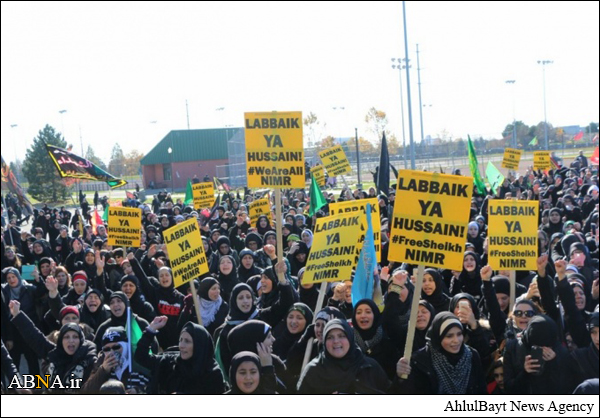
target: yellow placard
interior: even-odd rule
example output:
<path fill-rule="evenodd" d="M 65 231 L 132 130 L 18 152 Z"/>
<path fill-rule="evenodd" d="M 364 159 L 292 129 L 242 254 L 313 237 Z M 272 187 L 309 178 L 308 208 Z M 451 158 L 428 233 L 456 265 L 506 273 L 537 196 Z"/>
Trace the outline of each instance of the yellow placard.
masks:
<path fill-rule="evenodd" d="M 267 216 L 268 220 L 272 225 L 271 206 L 268 194 L 266 197 L 250 203 L 249 206 L 249 214 L 251 221 L 251 227 L 258 228 L 258 219 L 263 215 Z"/>
<path fill-rule="evenodd" d="M 314 177 L 316 182 L 319 187 L 324 187 L 325 185 L 325 178 L 324 167 L 321 165 L 317 165 L 313 167 L 312 167 L 310 171 Z"/>
<path fill-rule="evenodd" d="M 503 159 L 502 163 L 502 167 L 512 170 L 517 170 L 519 166 L 520 161 L 522 154 L 522 150 L 507 148 L 505 150 Z"/>
<path fill-rule="evenodd" d="M 360 238 L 367 226 L 366 217 L 360 212 L 352 212 L 317 219 L 313 242 L 306 266 L 303 283 L 313 283 L 349 280 L 353 269 L 357 263 L 357 257 L 361 249 Z"/>
<path fill-rule="evenodd" d="M 109 206 L 108 211 L 108 245 L 120 247 L 141 247 L 142 216 L 142 210 L 137 208 L 129 208 L 113 206 Z"/>
<path fill-rule="evenodd" d="M 552 167 L 550 157 L 550 151 L 535 151 L 534 154 L 534 169 L 537 170 L 547 170 L 551 168 Z"/>
<path fill-rule="evenodd" d="M 389 260 L 427 266 L 462 271 L 463 257 L 467 236 L 473 185 L 473 178 L 400 169 L 390 239 Z"/>
<path fill-rule="evenodd" d="M 305 188 L 305 172 L 302 127 L 302 112 L 266 112 L 264 113 L 245 113 L 246 168 L 247 170 L 248 188 Z"/>
<path fill-rule="evenodd" d="M 163 237 L 166 244 L 173 276 L 174 286 L 178 287 L 193 280 L 210 271 L 209 270 L 197 219 L 190 219 L 164 231 Z"/>
<path fill-rule="evenodd" d="M 538 243 L 539 203 L 526 201 L 504 200 L 490 200 L 489 205 L 488 252 L 489 258 L 489 265 L 495 270 L 537 270 Z"/>
<path fill-rule="evenodd" d="M 214 184 L 211 182 L 207 182 L 203 183 L 193 184 L 192 187 L 194 206 L 195 209 L 198 210 L 206 208 L 211 208 L 215 201 L 215 197 Z"/>
<path fill-rule="evenodd" d="M 350 201 L 331 203 L 329 206 L 331 215 L 335 215 L 341 213 L 353 213 L 351 212 L 366 214 L 366 205 L 371 204 L 371 218 L 373 230 L 375 248 L 377 256 L 377 262 L 381 262 L 381 224 L 379 206 L 377 198 L 372 198 L 370 199 L 365 199 Z M 363 243 L 365 238 L 365 232 L 361 233 L 360 242 Z"/>
<path fill-rule="evenodd" d="M 338 145 L 325 150 L 320 152 L 319 155 L 327 172 L 329 176 L 333 177 L 335 176 L 347 174 L 352 172 L 352 169 L 343 149 L 340 145 Z"/>

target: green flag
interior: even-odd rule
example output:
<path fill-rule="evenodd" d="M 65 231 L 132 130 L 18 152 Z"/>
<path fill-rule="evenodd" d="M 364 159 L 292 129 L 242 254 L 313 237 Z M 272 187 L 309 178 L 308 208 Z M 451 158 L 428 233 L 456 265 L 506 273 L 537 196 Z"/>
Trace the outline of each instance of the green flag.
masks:
<path fill-rule="evenodd" d="M 478 169 L 478 163 L 477 158 L 474 147 L 471 140 L 470 136 L 468 136 L 468 149 L 469 161 L 470 169 L 474 179 L 474 183 L 477 189 L 479 194 L 485 195 L 487 192 L 484 182 Z"/>
<path fill-rule="evenodd" d="M 486 170 L 486 176 L 492 190 L 494 194 L 497 194 L 497 190 L 503 183 L 505 178 L 502 174 L 492 163 L 493 162 L 488 162 Z"/>
<path fill-rule="evenodd" d="M 315 215 L 318 210 L 327 204 L 327 202 L 320 189 L 312 173 L 311 174 L 310 199 L 310 207 L 309 214 L 311 217 Z"/>
<path fill-rule="evenodd" d="M 536 136 L 530 141 L 531 142 L 527 145 L 534 146 L 538 144 L 537 136 Z"/>
<path fill-rule="evenodd" d="M 103 214 L 101 218 L 105 224 L 106 223 L 108 222 L 108 211 L 109 213 L 108 209 L 103 211 Z"/>
<path fill-rule="evenodd" d="M 187 205 L 193 204 L 193 197 L 192 184 L 190 180 L 188 179 L 186 190 L 186 196 L 185 194 L 184 204 Z"/>

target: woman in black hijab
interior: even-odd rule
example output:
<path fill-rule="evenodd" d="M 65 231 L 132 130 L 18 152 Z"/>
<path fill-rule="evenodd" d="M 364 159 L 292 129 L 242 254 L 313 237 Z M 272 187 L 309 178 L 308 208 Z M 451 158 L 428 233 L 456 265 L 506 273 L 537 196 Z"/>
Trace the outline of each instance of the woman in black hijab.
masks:
<path fill-rule="evenodd" d="M 278 280 L 276 273 L 273 267 L 268 267 L 261 273 L 261 291 L 262 293 L 257 305 L 261 312 L 260 319 L 266 322 L 271 326 L 275 326 L 284 318 L 288 311 L 295 301 L 294 292 L 291 286 L 287 281 L 283 283 Z"/>
<path fill-rule="evenodd" d="M 180 335 L 178 352 L 165 352 L 160 355 L 149 354 L 150 346 L 155 335 L 166 325 L 168 318 L 164 316 L 156 318 L 147 328 L 138 343 L 135 355 L 136 362 L 153 371 L 149 394 L 204 394 L 208 395 L 224 393 L 226 388 L 223 376 L 214 356 L 213 340 L 204 327 L 190 322 L 183 327 Z"/>
<path fill-rule="evenodd" d="M 251 394 L 264 395 L 276 395 L 276 378 L 272 364 L 268 364 L 270 361 L 264 361 L 257 355 L 252 352 L 245 351 L 235 355 L 232 361 L 229 373 L 229 378 L 232 389 L 226 394 L 239 395 L 247 395 Z"/>
<path fill-rule="evenodd" d="M 308 306 L 302 303 L 296 303 L 289 309 L 286 317 L 274 328 L 274 336 L 276 340 L 273 346 L 273 353 L 285 361 L 289 352 L 292 347 L 302 336 L 308 326 L 312 323 L 314 314 Z"/>
<path fill-rule="evenodd" d="M 464 342 L 478 352 L 482 361 L 482 364 L 486 365 L 489 356 L 493 350 L 491 342 L 493 334 L 489 326 L 489 322 L 485 320 L 481 319 L 481 314 L 476 303 L 474 298 L 470 294 L 464 293 L 460 293 L 451 299 L 449 307 L 449 311 L 459 318 L 463 326 Z M 468 302 L 468 306 L 460 306 L 464 302 Z"/>
<path fill-rule="evenodd" d="M 446 287 L 443 281 L 443 278 L 439 271 L 435 269 L 426 269 L 424 274 L 423 285 L 421 296 L 422 299 L 430 303 L 433 307 L 436 313 L 438 313 L 449 310 L 450 297 L 446 294 Z"/>
<path fill-rule="evenodd" d="M 239 254 L 240 258 L 240 264 L 238 268 L 238 278 L 240 282 L 245 283 L 252 277 L 261 274 L 262 269 L 258 268 L 256 264 L 256 253 L 248 248 L 244 248 Z"/>
<path fill-rule="evenodd" d="M 236 262 L 233 256 L 229 255 L 222 255 L 218 262 L 218 272 L 217 279 L 221 287 L 221 294 L 224 300 L 229 300 L 233 289 L 236 285 L 240 283 L 238 277 L 236 267 Z"/>
<path fill-rule="evenodd" d="M 380 394 L 387 393 L 390 385 L 385 373 L 381 367 L 375 360 L 364 355 L 355 343 L 354 332 L 346 320 L 334 319 L 328 323 L 324 331 L 324 348 L 320 355 L 306 366 L 298 383 L 298 394 Z"/>
<path fill-rule="evenodd" d="M 458 278 L 454 277 L 451 284 L 450 293 L 453 296 L 459 293 L 467 293 L 471 295 L 478 301 L 482 296 L 482 281 L 480 273 L 481 265 L 480 257 L 477 253 L 470 251 L 464 252 L 463 269 Z"/>
<path fill-rule="evenodd" d="M 303 280 L 305 272 L 305 268 L 301 268 L 298 273 L 299 289 L 299 297 L 301 302 L 307 305 L 310 309 L 314 311 L 317 305 L 319 294 L 319 286 L 312 283 L 303 283 Z M 326 296 L 323 305 L 326 306 L 328 302 L 328 298 Z"/>
<path fill-rule="evenodd" d="M 573 376 L 572 386 L 575 387 L 589 379 L 599 379 L 599 313 L 596 312 L 592 314 L 587 326 L 589 332 L 591 343 L 586 347 L 578 349 L 571 353 Z"/>
<path fill-rule="evenodd" d="M 560 344 L 557 324 L 551 318 L 545 315 L 538 315 L 533 317 L 517 343 L 508 345 L 504 357 L 504 375 L 505 393 L 515 395 L 531 395 L 542 394 L 546 395 L 571 393 L 573 388 L 570 387 L 568 376 L 571 376 L 572 372 L 569 368 L 569 356 L 567 350 Z"/>
<path fill-rule="evenodd" d="M 485 378 L 478 352 L 464 344 L 463 327 L 458 318 L 450 312 L 443 312 L 436 315 L 429 332 L 429 340 L 425 348 L 418 351 L 412 358 L 409 366 L 407 360 L 402 358 L 398 364 L 398 376 L 408 375 L 407 381 L 401 378 L 396 381 L 396 389 L 398 393 L 405 394 L 473 395 L 480 395 L 487 394 Z"/>
<path fill-rule="evenodd" d="M 352 319 L 355 341 L 363 353 L 367 356 L 376 360 L 388 376 L 391 381 L 395 375 L 395 366 L 400 356 L 398 351 L 383 329 L 382 322 L 382 316 L 376 303 L 370 299 L 363 299 L 356 303 Z"/>
<path fill-rule="evenodd" d="M 229 306 L 222 298 L 220 292 L 220 285 L 218 281 L 211 277 L 207 277 L 198 284 L 197 279 L 193 282 L 198 292 L 200 312 L 202 319 L 202 324 L 211 335 L 225 322 L 229 311 Z M 189 293 L 184 299 L 184 307 L 178 321 L 178 328 L 182 328 L 187 322 L 199 323 L 198 322 L 194 306 L 193 296 Z"/>

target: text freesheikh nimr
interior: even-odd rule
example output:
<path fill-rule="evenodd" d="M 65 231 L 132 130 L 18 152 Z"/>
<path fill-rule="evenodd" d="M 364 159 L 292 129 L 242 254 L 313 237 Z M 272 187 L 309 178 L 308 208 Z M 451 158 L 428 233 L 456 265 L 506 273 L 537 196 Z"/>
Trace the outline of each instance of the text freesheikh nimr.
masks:
<path fill-rule="evenodd" d="M 444 412 L 493 412 L 497 414 L 504 412 L 557 412 L 564 415 L 567 412 L 583 412 L 589 415 L 593 412 L 594 404 L 578 403 L 558 403 L 553 401 L 549 404 L 537 403 L 525 403 L 521 401 L 515 401 L 494 403 L 483 401 L 476 401 L 470 402 L 457 400 L 453 402 L 448 402 Z"/>

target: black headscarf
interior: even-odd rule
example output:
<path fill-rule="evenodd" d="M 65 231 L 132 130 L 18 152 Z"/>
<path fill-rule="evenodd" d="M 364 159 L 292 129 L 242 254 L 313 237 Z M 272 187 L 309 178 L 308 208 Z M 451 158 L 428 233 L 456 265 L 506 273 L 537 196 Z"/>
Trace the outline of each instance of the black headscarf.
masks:
<path fill-rule="evenodd" d="M 230 255 L 225 255 L 220 257 L 219 261 L 218 280 L 221 287 L 222 292 L 226 300 L 226 297 L 232 294 L 233 289 L 239 282 L 237 274 L 236 263 L 234 258 Z M 232 270 L 230 274 L 226 275 L 221 272 L 220 267 L 220 263 L 223 258 L 229 258 L 232 264 Z"/>
<path fill-rule="evenodd" d="M 428 302 L 424 300 L 420 300 L 419 305 L 425 307 L 430 313 L 430 318 L 429 322 L 427 326 L 424 330 L 420 330 L 415 328 L 415 333 L 412 351 L 414 353 L 420 349 L 426 346 L 427 340 L 427 334 L 431 327 L 434 317 L 435 319 L 436 312 L 433 306 Z"/>
<path fill-rule="evenodd" d="M 261 381 L 256 390 L 251 394 L 265 394 L 264 389 L 262 386 L 262 379 L 261 366 L 260 359 L 258 355 L 252 352 L 245 351 L 237 354 L 233 357 L 230 368 L 229 373 L 229 380 L 232 387 L 231 394 L 239 395 L 243 395 L 247 393 L 243 393 L 237 385 L 236 376 L 237 370 L 242 363 L 247 362 L 251 362 L 255 364 L 261 375 Z"/>
<path fill-rule="evenodd" d="M 531 350 L 532 346 L 548 347 L 552 348 L 559 342 L 558 337 L 558 328 L 555 322 L 548 316 L 541 314 L 533 317 L 524 332 L 521 339 L 523 343 L 528 350 Z"/>
<path fill-rule="evenodd" d="M 229 309 L 229 314 L 227 318 L 227 323 L 231 325 L 236 325 L 255 317 L 256 317 L 257 313 L 256 303 L 255 301 L 253 307 L 249 313 L 243 313 L 239 308 L 237 304 L 237 298 L 242 291 L 248 291 L 254 298 L 255 294 L 250 286 L 244 283 L 242 283 L 235 286 L 232 292 L 230 300 Z"/>
<path fill-rule="evenodd" d="M 193 348 L 194 352 L 192 358 L 188 360 L 184 360 L 179 356 L 177 360 L 176 370 L 186 377 L 186 379 L 197 380 L 205 373 L 209 372 L 218 367 L 214 354 L 213 341 L 211 336 L 205 328 L 192 322 L 188 322 L 183 327 L 180 334 L 186 331 L 192 338 L 194 347 Z"/>
<path fill-rule="evenodd" d="M 269 231 L 273 231 L 273 228 L 271 227 L 270 218 L 265 215 L 261 215 L 258 219 L 256 227 L 257 227 L 257 232 L 266 239 L 266 235 Z M 263 227 L 260 226 L 260 223 L 261 219 L 265 219 L 267 222 L 267 226 L 263 228 Z"/>
<path fill-rule="evenodd" d="M 260 300 L 259 298 L 258 306 L 263 309 L 270 307 L 278 300 L 279 296 L 279 291 L 278 284 L 279 282 L 273 267 L 267 267 L 261 274 L 265 276 L 272 282 L 272 289 L 268 294 L 264 293 L 264 288 Z"/>
<path fill-rule="evenodd" d="M 481 286 L 482 288 L 482 281 L 480 273 L 481 265 L 481 259 L 479 255 L 475 252 L 471 251 L 464 252 L 463 260 L 470 255 L 475 258 L 476 266 L 474 272 L 467 272 L 463 264 L 463 269 L 459 277 L 462 284 L 461 290 L 474 296 L 482 296 Z"/>
<path fill-rule="evenodd" d="M 459 301 L 464 299 L 469 301 L 471 308 L 474 314 L 476 320 L 480 320 L 480 312 L 478 308 L 477 303 L 473 297 L 473 296 L 467 293 L 459 293 L 453 297 L 450 301 L 449 310 L 454 316 L 454 312 L 457 306 Z"/>
<path fill-rule="evenodd" d="M 302 303 L 297 303 L 291 306 L 286 316 L 276 328 L 275 333 L 276 340 L 273 346 L 273 353 L 280 357 L 282 360 L 286 360 L 288 353 L 292 347 L 302 336 L 306 330 L 306 329 L 312 322 L 314 314 L 308 306 Z M 306 319 L 306 325 L 303 330 L 296 334 L 292 334 L 287 327 L 287 316 L 294 311 L 298 312 Z"/>
<path fill-rule="evenodd" d="M 272 328 L 266 322 L 255 320 L 250 320 L 233 328 L 228 335 L 227 340 L 231 355 L 234 356 L 240 352 L 247 351 L 257 354 L 257 344 L 264 342 Z"/>
<path fill-rule="evenodd" d="M 382 317 L 381 313 L 378 307 L 374 301 L 370 299 L 363 299 L 355 304 L 352 320 L 353 327 L 356 333 L 358 333 L 365 342 L 373 339 L 381 325 L 381 321 Z M 374 319 L 372 327 L 368 330 L 364 330 L 359 327 L 356 317 L 357 310 L 360 305 L 368 305 L 371 309 L 374 315 Z"/>
<path fill-rule="evenodd" d="M 64 379 L 70 378 L 71 370 L 87 357 L 91 355 L 95 356 L 96 352 L 96 347 L 94 343 L 86 340 L 83 332 L 80 326 L 74 323 L 70 323 L 62 326 L 60 330 L 55 349 L 52 350 L 48 355 L 49 362 L 55 366 L 54 374 Z M 67 332 L 72 331 L 77 333 L 80 343 L 79 347 L 76 352 L 72 355 L 67 354 L 64 349 L 62 342 Z"/>
<path fill-rule="evenodd" d="M 424 273 L 430 275 L 434 280 L 436 288 L 433 294 L 428 296 L 423 290 L 420 298 L 428 302 L 432 305 L 436 312 L 441 312 L 449 310 L 449 305 L 450 297 L 444 292 L 445 288 L 445 284 L 442 276 L 438 270 L 434 269 L 426 269 Z"/>
<path fill-rule="evenodd" d="M 366 362 L 366 358 L 356 344 L 354 337 L 354 332 L 346 320 L 342 319 L 333 319 L 327 324 L 323 333 L 324 343 L 327 339 L 327 335 L 335 329 L 342 329 L 349 341 L 349 351 L 342 359 L 338 359 L 331 356 L 325 346 L 319 355 L 311 364 L 316 363 L 314 370 L 315 375 L 314 381 L 319 383 L 321 393 L 331 393 L 338 392 L 355 393 L 354 386 L 359 371 Z"/>

